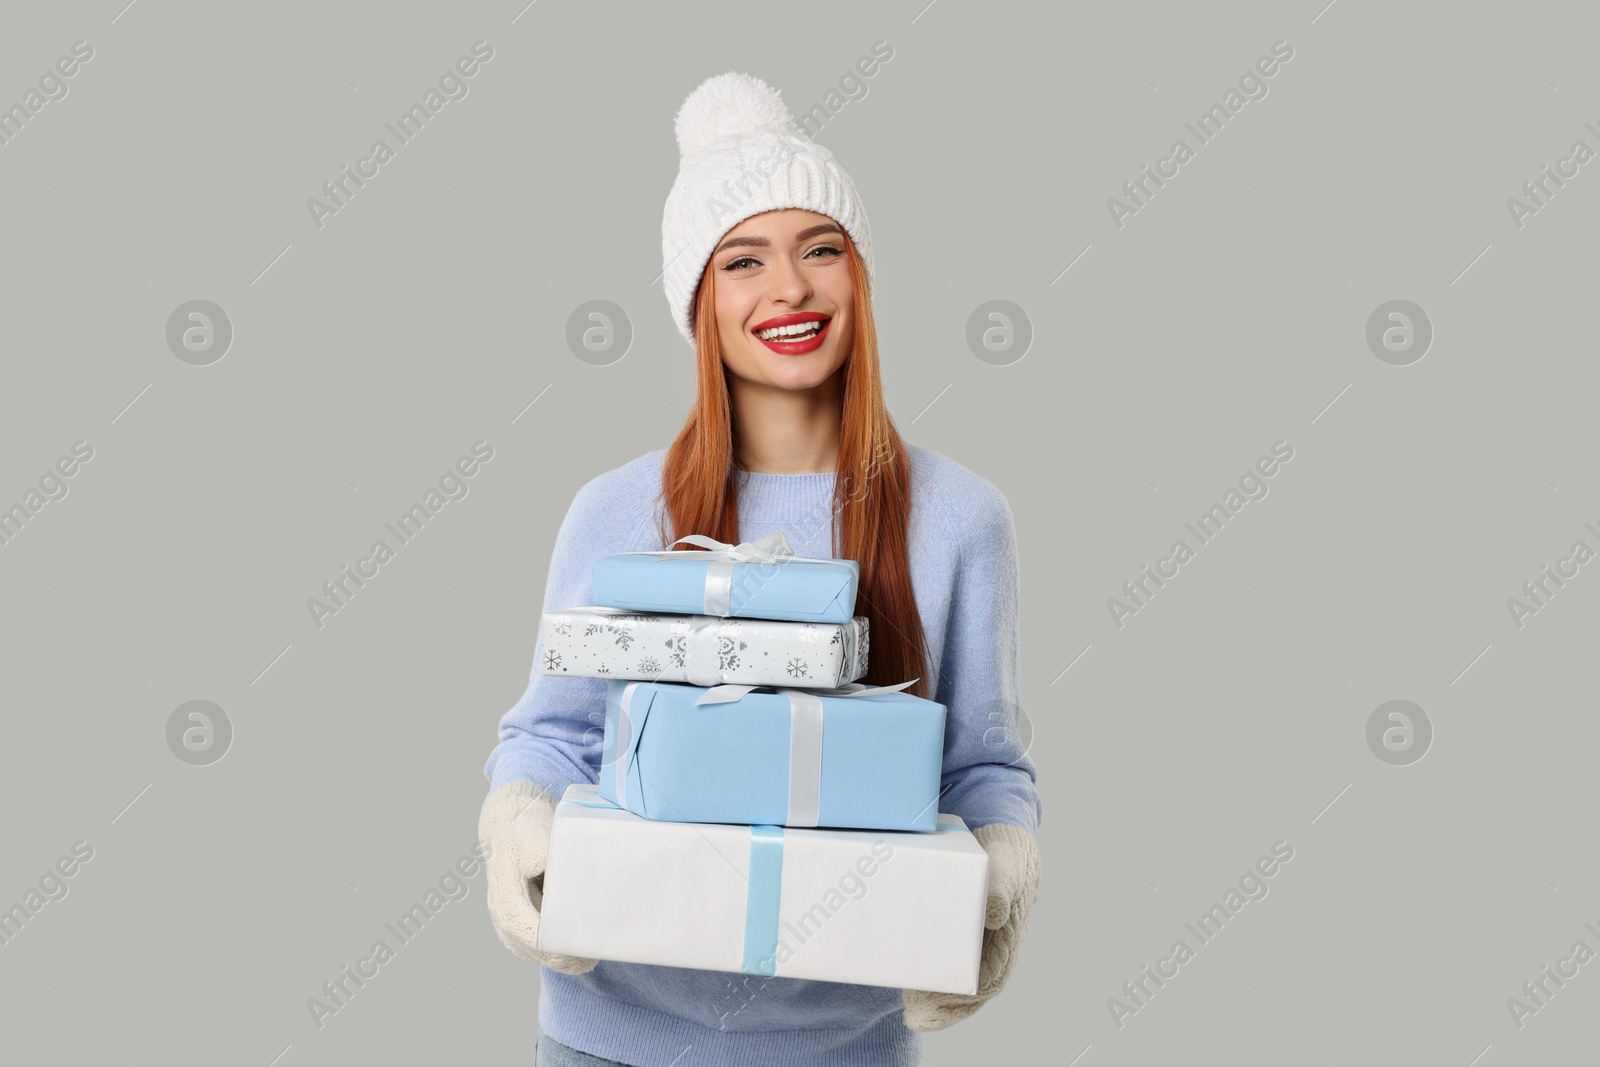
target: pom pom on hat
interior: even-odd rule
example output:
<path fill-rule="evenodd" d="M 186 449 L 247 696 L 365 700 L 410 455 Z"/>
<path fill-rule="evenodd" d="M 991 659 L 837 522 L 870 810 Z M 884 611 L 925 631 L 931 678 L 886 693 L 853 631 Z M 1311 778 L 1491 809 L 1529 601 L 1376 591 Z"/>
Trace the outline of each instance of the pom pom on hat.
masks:
<path fill-rule="evenodd" d="M 861 257 L 869 287 L 873 276 L 873 254 L 865 206 L 852 181 L 826 146 L 812 140 L 808 131 L 794 121 L 778 90 L 752 75 L 731 71 L 708 78 L 688 95 L 674 117 L 674 129 L 680 152 L 678 173 L 664 207 L 662 230 L 662 286 L 674 322 L 685 341 L 694 346 L 694 295 L 714 248 L 723 235 L 746 219 L 766 211 L 799 208 L 830 217 L 846 231 Z"/>
<path fill-rule="evenodd" d="M 793 121 L 779 91 L 757 78 L 740 72 L 729 72 L 709 78 L 690 94 L 678 111 L 674 125 L 681 155 L 696 152 L 728 137 L 745 136 L 763 130 L 793 128 Z"/>

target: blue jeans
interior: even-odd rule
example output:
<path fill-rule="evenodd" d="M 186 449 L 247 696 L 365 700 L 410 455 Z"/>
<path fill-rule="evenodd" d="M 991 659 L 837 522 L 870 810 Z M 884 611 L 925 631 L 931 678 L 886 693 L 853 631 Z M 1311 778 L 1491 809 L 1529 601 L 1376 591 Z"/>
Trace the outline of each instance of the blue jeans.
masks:
<path fill-rule="evenodd" d="M 541 1030 L 536 1047 L 535 1067 L 629 1067 L 619 1061 L 598 1057 L 566 1046 L 555 1041 Z"/>

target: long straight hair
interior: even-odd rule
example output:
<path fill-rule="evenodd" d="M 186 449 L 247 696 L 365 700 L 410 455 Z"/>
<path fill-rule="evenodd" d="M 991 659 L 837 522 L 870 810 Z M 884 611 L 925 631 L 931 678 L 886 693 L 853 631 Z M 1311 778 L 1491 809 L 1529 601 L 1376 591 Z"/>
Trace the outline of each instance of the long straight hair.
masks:
<path fill-rule="evenodd" d="M 926 636 L 912 586 L 908 556 L 911 473 L 908 453 L 884 403 L 874 321 L 864 266 L 853 241 L 843 238 L 852 284 L 853 338 L 850 352 L 838 373 L 843 375 L 840 437 L 831 512 L 803 520 L 814 529 L 828 522 L 832 556 L 854 560 L 861 566 L 856 613 L 869 619 L 868 672 L 861 680 L 872 686 L 918 679 L 906 692 L 932 699 Z M 718 336 L 711 265 L 707 265 L 694 298 L 698 385 L 695 403 L 665 456 L 662 477 L 663 513 L 657 517 L 662 546 L 694 532 L 725 542 L 739 543 L 738 472 L 733 461 L 736 428 Z"/>

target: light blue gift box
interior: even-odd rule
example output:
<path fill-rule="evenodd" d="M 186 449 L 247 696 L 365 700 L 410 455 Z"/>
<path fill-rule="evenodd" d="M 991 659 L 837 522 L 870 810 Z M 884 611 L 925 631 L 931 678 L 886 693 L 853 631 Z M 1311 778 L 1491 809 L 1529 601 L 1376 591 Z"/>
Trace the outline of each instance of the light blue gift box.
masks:
<path fill-rule="evenodd" d="M 677 539 L 708 547 L 704 552 L 626 552 L 604 557 L 595 563 L 592 574 L 593 603 L 638 612 L 664 612 L 824 623 L 848 623 L 854 616 L 860 568 L 856 560 L 795 557 L 780 530 L 757 541 L 733 546 L 699 534 Z"/>
<path fill-rule="evenodd" d="M 887 687 L 850 686 L 818 690 L 741 685 L 704 686 L 611 678 L 607 684 L 603 753 L 598 779 L 601 796 L 650 820 L 921 831 L 936 829 L 946 706 L 899 691 L 913 682 Z"/>

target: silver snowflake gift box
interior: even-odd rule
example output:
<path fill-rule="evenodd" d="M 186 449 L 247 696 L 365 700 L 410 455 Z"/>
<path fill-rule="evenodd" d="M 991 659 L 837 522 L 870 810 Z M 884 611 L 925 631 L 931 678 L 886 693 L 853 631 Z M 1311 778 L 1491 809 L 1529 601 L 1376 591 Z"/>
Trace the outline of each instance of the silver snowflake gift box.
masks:
<path fill-rule="evenodd" d="M 542 614 L 540 671 L 547 675 L 681 682 L 703 686 L 729 684 L 835 688 L 864 677 L 868 668 L 869 626 L 865 615 L 834 624 L 667 613 L 641 613 L 601 606 L 582 606 Z"/>

